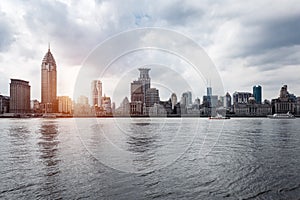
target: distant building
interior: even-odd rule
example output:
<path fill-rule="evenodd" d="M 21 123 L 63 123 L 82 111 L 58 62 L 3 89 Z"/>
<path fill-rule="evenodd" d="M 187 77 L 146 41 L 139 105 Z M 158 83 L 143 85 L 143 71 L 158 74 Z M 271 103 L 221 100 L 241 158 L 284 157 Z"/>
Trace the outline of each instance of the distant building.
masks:
<path fill-rule="evenodd" d="M 159 95 L 159 91 L 155 88 L 149 88 L 146 93 L 146 107 L 151 107 L 155 104 L 159 104 L 160 99 Z"/>
<path fill-rule="evenodd" d="M 31 100 L 31 111 L 34 113 L 40 113 L 41 112 L 40 107 L 40 102 L 39 101 L 35 99 L 36 100 Z"/>
<path fill-rule="evenodd" d="M 149 116 L 154 117 L 158 116 L 162 117 L 166 117 L 167 116 L 167 112 L 164 107 L 163 105 L 155 103 L 152 107 L 149 108 Z"/>
<path fill-rule="evenodd" d="M 102 106 L 104 111 L 105 111 L 106 114 L 111 114 L 112 113 L 111 104 L 111 98 L 110 97 L 106 97 L 105 94 L 103 98 L 102 97 L 103 106 Z"/>
<path fill-rule="evenodd" d="M 50 51 L 50 47 L 49 47 L 47 52 L 43 59 L 41 67 L 41 101 L 42 111 L 45 112 L 50 113 L 54 113 L 58 111 L 57 96 L 57 68 L 55 60 L 51 52 Z"/>
<path fill-rule="evenodd" d="M 216 95 L 212 95 L 212 89 L 213 88 L 209 87 L 207 89 L 207 95 L 203 96 L 203 101 L 200 110 L 201 115 L 209 115 L 207 116 L 215 115 L 216 109 L 218 105 L 218 96 Z"/>
<path fill-rule="evenodd" d="M 127 97 L 125 97 L 121 103 L 119 108 L 116 109 L 115 115 L 124 116 L 130 116 L 130 103 Z"/>
<path fill-rule="evenodd" d="M 186 106 L 186 107 L 192 104 L 192 95 L 191 91 L 186 91 L 188 92 L 184 92 L 182 95 L 181 99 L 182 103 L 180 103 Z"/>
<path fill-rule="evenodd" d="M 136 80 L 131 83 L 131 99 L 130 108 L 131 114 L 136 115 L 147 115 L 146 105 L 146 101 L 147 91 L 150 89 L 151 81 L 149 74 L 150 69 L 148 68 L 139 68 L 140 73 L 140 77 Z M 154 89 L 149 93 L 148 102 L 148 104 L 152 104 L 152 100 L 156 102 L 155 98 L 157 98 L 156 90 L 155 92 Z"/>
<path fill-rule="evenodd" d="M 169 117 L 176 116 L 181 116 L 181 106 L 179 102 L 177 102 L 177 98 L 175 93 L 172 93 L 172 94 L 168 101 L 160 101 L 160 105 L 164 106 L 163 107 L 163 108 L 167 114 L 167 116 L 171 116 Z"/>
<path fill-rule="evenodd" d="M 177 97 L 175 93 L 172 93 L 171 96 L 170 100 L 171 98 L 171 109 L 174 110 L 176 105 L 177 105 Z"/>
<path fill-rule="evenodd" d="M 77 100 L 77 104 L 85 105 L 89 106 L 89 102 L 88 97 L 82 95 L 78 97 Z"/>
<path fill-rule="evenodd" d="M 9 113 L 10 101 L 10 97 L 8 96 L 6 96 L 0 95 L 0 114 Z"/>
<path fill-rule="evenodd" d="M 149 74 L 150 68 L 139 68 L 140 74 L 140 76 L 138 80 L 139 81 L 143 84 L 142 85 L 143 98 L 142 102 L 145 103 L 146 101 L 146 93 L 149 88 L 150 90 L 151 84 L 151 80 Z"/>
<path fill-rule="evenodd" d="M 200 105 L 200 99 L 197 97 L 194 102 L 194 105 Z"/>
<path fill-rule="evenodd" d="M 248 103 L 249 98 L 252 97 L 252 94 L 248 92 L 236 92 L 234 93 L 233 94 L 233 104 L 242 103 L 246 104 L 247 103 Z"/>
<path fill-rule="evenodd" d="M 142 101 L 134 101 L 130 103 L 130 114 L 134 116 L 135 115 L 143 115 L 143 105 Z"/>
<path fill-rule="evenodd" d="M 212 96 L 212 87 L 207 87 L 207 96 Z"/>
<path fill-rule="evenodd" d="M 73 108 L 72 103 L 73 105 L 71 98 L 67 96 L 59 96 L 58 99 L 58 112 L 60 113 L 71 114 L 72 112 L 72 106 Z"/>
<path fill-rule="evenodd" d="M 219 96 L 218 102 L 218 106 L 216 107 L 224 107 L 225 101 L 225 97 L 223 96 Z"/>
<path fill-rule="evenodd" d="M 11 79 L 10 88 L 10 113 L 30 113 L 30 86 L 28 81 L 21 80 L 17 79 Z"/>
<path fill-rule="evenodd" d="M 255 85 L 257 86 L 253 86 L 253 95 L 256 101 L 256 103 L 261 104 L 262 102 L 262 87 L 259 85 Z"/>
<path fill-rule="evenodd" d="M 249 103 L 236 103 L 233 105 L 233 109 L 236 116 L 247 117 L 256 116 L 261 117 L 266 116 L 272 113 L 272 108 L 270 104 L 261 104 L 256 103 L 256 101 L 254 97 L 249 97 L 248 102 Z"/>
<path fill-rule="evenodd" d="M 114 115 L 116 108 L 115 102 L 114 101 L 112 104 L 112 112 Z"/>
<path fill-rule="evenodd" d="M 296 110 L 297 110 L 296 114 L 299 115 L 300 115 L 300 97 L 297 97 Z"/>
<path fill-rule="evenodd" d="M 232 103 L 231 95 L 227 92 L 224 99 L 224 106 L 227 110 L 230 109 L 231 109 Z"/>
<path fill-rule="evenodd" d="M 92 115 L 92 111 L 90 106 L 89 103 L 88 97 L 82 95 L 78 97 L 77 102 L 74 107 L 74 115 L 77 116 L 88 116 Z"/>
<path fill-rule="evenodd" d="M 272 105 L 272 112 L 275 113 L 285 113 L 289 112 L 295 114 L 296 114 L 296 105 L 297 99 L 295 95 L 288 92 L 287 85 L 283 85 L 280 90 L 280 93 L 278 98 L 276 99 L 272 99 L 271 103 Z"/>
<path fill-rule="evenodd" d="M 143 85 L 141 81 L 133 81 L 131 84 L 131 102 L 139 101 L 143 102 L 144 100 Z"/>
<path fill-rule="evenodd" d="M 102 101 L 101 103 L 102 97 L 102 82 L 99 80 L 93 80 L 91 84 L 91 92 L 92 106 L 96 106 L 101 107 L 102 105 Z"/>

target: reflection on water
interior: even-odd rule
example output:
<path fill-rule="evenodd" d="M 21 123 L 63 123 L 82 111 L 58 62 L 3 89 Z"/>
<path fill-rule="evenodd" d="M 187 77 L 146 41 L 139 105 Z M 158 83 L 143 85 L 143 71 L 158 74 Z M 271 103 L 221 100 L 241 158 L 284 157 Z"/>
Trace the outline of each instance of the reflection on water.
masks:
<path fill-rule="evenodd" d="M 141 171 L 154 167 L 155 153 L 157 150 L 157 145 L 156 143 L 159 138 L 159 133 L 157 132 L 157 128 L 158 124 L 142 123 L 130 123 L 130 127 L 129 131 L 130 133 L 127 137 L 126 143 L 128 144 L 128 148 L 127 149 L 128 151 L 133 153 L 134 158 L 132 158 L 133 162 L 133 164 L 135 167 L 137 171 Z"/>
<path fill-rule="evenodd" d="M 43 119 L 17 120 L 5 119 L 0 121 L 1 136 L 0 141 L 0 198 L 8 199 L 166 199 L 297 199 L 300 195 L 300 119 L 292 120 L 246 119 L 231 119 L 224 123 L 220 121 L 210 121 L 206 119 L 200 119 L 199 128 L 197 119 L 164 119 L 162 124 L 159 119 L 153 119 L 149 122 L 145 119 L 136 119 L 132 121 L 118 119 L 119 126 L 112 122 L 116 119 L 78 119 L 75 128 L 72 119 L 55 119 L 51 120 Z M 201 157 L 198 152 L 208 151 L 207 156 Z M 224 131 L 219 135 L 220 128 Z"/>
<path fill-rule="evenodd" d="M 42 121 L 41 126 L 40 124 L 39 131 L 40 135 L 38 144 L 40 153 L 40 159 L 44 165 L 43 170 L 43 174 L 44 180 L 41 186 L 43 191 L 44 191 L 41 195 L 41 197 L 50 197 L 54 199 L 62 198 L 60 193 L 61 187 L 59 184 L 60 169 L 59 168 L 60 159 L 58 155 L 59 147 L 58 147 L 60 142 L 58 138 L 59 133 L 58 130 L 58 126 L 56 121 Z"/>

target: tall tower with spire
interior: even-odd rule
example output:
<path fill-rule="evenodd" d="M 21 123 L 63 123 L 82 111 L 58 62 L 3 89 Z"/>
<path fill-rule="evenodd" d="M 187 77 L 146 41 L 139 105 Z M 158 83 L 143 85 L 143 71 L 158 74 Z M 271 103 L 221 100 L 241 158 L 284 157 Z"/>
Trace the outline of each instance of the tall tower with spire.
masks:
<path fill-rule="evenodd" d="M 41 98 L 42 110 L 47 113 L 54 113 L 58 111 L 57 94 L 57 76 L 56 63 L 54 58 L 50 50 L 50 43 L 48 47 L 48 51 L 45 55 L 42 61 L 41 70 Z"/>

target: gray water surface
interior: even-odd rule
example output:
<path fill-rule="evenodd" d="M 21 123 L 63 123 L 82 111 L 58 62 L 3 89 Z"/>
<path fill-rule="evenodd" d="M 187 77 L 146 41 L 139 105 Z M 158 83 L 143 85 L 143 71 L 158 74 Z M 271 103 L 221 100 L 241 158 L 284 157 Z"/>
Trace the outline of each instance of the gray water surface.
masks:
<path fill-rule="evenodd" d="M 0 198 L 7 199 L 79 199 L 83 198 L 92 199 L 300 199 L 300 119 L 291 120 L 247 119 L 214 120 L 191 118 L 121 119 L 123 118 L 91 119 L 84 118 L 80 119 L 0 119 Z"/>

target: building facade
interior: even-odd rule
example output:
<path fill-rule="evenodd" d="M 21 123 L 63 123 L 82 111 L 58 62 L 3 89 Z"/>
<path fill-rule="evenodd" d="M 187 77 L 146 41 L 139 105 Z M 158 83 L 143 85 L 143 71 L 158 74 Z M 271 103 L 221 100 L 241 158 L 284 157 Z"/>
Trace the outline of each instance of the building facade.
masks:
<path fill-rule="evenodd" d="M 261 104 L 262 102 L 262 87 L 260 85 L 257 85 L 253 86 L 253 97 L 255 98 L 256 102 L 256 103 Z"/>
<path fill-rule="evenodd" d="M 51 52 L 49 47 L 48 51 L 44 57 L 42 62 L 41 69 L 41 104 L 42 112 L 53 113 L 57 112 L 58 110 L 57 95 L 57 68 L 55 60 Z"/>
<path fill-rule="evenodd" d="M 11 79 L 10 88 L 10 113 L 30 113 L 30 86 L 28 81 L 21 80 L 17 79 Z"/>
<path fill-rule="evenodd" d="M 230 110 L 232 105 L 232 101 L 231 96 L 229 93 L 230 92 L 227 92 L 224 99 L 224 107 L 228 110 Z"/>
<path fill-rule="evenodd" d="M 158 89 L 154 88 L 149 88 L 146 92 L 146 107 L 151 107 L 155 104 L 159 104 L 160 99 L 159 94 L 159 93 Z"/>
<path fill-rule="evenodd" d="M 297 99 L 295 96 L 295 95 L 289 93 L 287 85 L 283 85 L 280 90 L 280 93 L 278 98 L 276 99 L 272 99 L 271 103 L 272 105 L 272 112 L 275 113 L 285 113 L 289 112 L 293 114 L 296 114 L 296 103 Z"/>
<path fill-rule="evenodd" d="M 143 84 L 142 85 L 143 98 L 142 102 L 145 103 L 146 101 L 146 93 L 149 88 L 150 90 L 151 84 L 151 80 L 149 74 L 150 68 L 140 68 L 138 69 L 140 72 L 140 76 L 138 80 L 139 81 Z"/>
<path fill-rule="evenodd" d="M 246 117 L 264 117 L 268 115 L 272 114 L 272 107 L 270 104 L 266 104 L 256 103 L 256 101 L 254 97 L 250 97 L 248 101 L 248 103 L 235 103 L 233 106 L 233 110 L 235 114 L 235 116 Z"/>
<path fill-rule="evenodd" d="M 8 96 L 6 96 L 0 95 L 0 114 L 9 113 L 10 101 L 10 97 Z"/>
<path fill-rule="evenodd" d="M 91 84 L 91 94 L 92 106 L 96 106 L 101 107 L 102 105 L 102 82 L 99 80 L 93 80 Z"/>
<path fill-rule="evenodd" d="M 234 93 L 233 94 L 233 104 L 242 103 L 248 103 L 249 98 L 252 97 L 252 94 L 248 92 L 236 92 Z"/>
<path fill-rule="evenodd" d="M 70 114 L 72 113 L 73 104 L 71 98 L 67 96 L 59 96 L 58 99 L 58 111 L 59 113 Z"/>
<path fill-rule="evenodd" d="M 111 98 L 106 96 L 105 95 L 102 99 L 103 105 L 103 107 L 102 105 L 104 112 L 105 110 L 105 114 L 111 114 L 112 112 Z"/>

